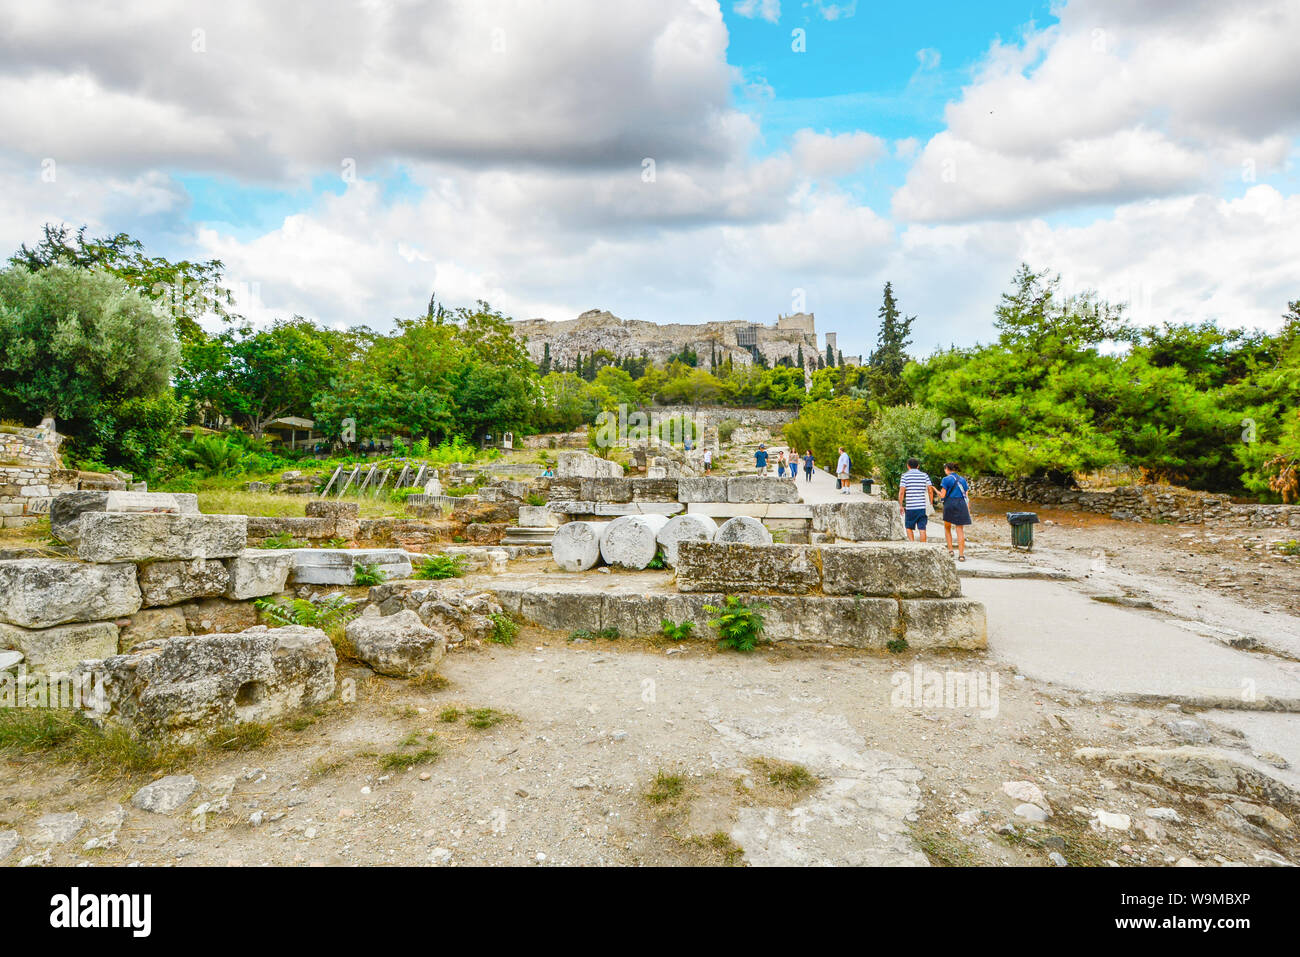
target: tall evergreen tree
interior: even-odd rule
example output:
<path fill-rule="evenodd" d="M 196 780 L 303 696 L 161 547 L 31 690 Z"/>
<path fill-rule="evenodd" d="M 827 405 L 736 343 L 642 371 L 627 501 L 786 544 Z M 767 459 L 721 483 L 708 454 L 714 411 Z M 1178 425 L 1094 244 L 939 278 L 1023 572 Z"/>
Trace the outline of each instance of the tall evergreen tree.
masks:
<path fill-rule="evenodd" d="M 826 367 L 834 367 L 836 363 L 835 360 L 835 352 L 833 346 L 828 343 L 826 349 L 825 363 Z"/>
<path fill-rule="evenodd" d="M 802 344 L 799 344 L 797 354 L 797 366 L 801 369 L 805 368 L 805 362 Z"/>
<path fill-rule="evenodd" d="M 898 310 L 891 283 L 887 282 L 884 287 L 883 301 L 878 314 L 880 321 L 877 347 L 870 356 L 869 365 L 879 373 L 894 379 L 899 378 L 909 358 L 905 349 L 911 344 L 910 333 L 915 316 L 905 317 Z"/>
<path fill-rule="evenodd" d="M 542 361 L 540 369 L 541 375 L 546 376 L 551 370 L 551 353 L 549 341 L 544 344 L 544 349 Z"/>

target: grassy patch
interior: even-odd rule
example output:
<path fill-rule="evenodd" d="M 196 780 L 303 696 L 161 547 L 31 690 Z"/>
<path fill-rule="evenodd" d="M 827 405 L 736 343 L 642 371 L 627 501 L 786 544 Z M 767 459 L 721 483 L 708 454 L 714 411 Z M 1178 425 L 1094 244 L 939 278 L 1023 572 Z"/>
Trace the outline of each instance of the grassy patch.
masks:
<path fill-rule="evenodd" d="M 453 707 L 449 707 L 442 710 L 437 717 L 439 721 L 445 723 L 456 723 L 464 713 L 460 709 Z"/>
<path fill-rule="evenodd" d="M 212 487 L 200 487 L 197 493 L 200 511 L 209 514 L 240 514 L 273 517 L 300 517 L 305 515 L 306 496 L 289 495 L 266 492 L 251 492 L 240 489 Z M 407 513 L 402 503 L 389 501 L 386 495 L 378 498 L 346 498 L 351 502 L 356 502 L 360 508 L 360 518 L 405 517 Z M 249 477 L 243 476 L 240 481 L 247 482 Z"/>
<path fill-rule="evenodd" d="M 403 771 L 421 765 L 435 762 L 441 755 L 441 749 L 429 747 L 416 752 L 394 752 L 381 756 L 379 763 L 380 769 L 386 771 Z"/>
<path fill-rule="evenodd" d="M 488 729 L 514 717 L 511 713 L 498 711 L 491 708 L 478 708 L 465 711 L 466 724 L 470 727 L 480 730 Z"/>
<path fill-rule="evenodd" d="M 0 709 L 0 749 L 25 754 L 40 754 L 61 762 L 81 763 L 94 775 L 140 774 L 174 770 L 195 755 L 194 749 L 169 742 L 143 739 L 118 726 L 98 728 L 82 715 L 71 711 L 51 709 Z"/>
<path fill-rule="evenodd" d="M 217 750 L 228 751 L 243 751 L 252 750 L 262 746 L 271 738 L 273 730 L 269 724 L 250 722 L 233 725 L 220 729 L 207 737 L 208 746 Z"/>
<path fill-rule="evenodd" d="M 436 672 L 429 671 L 420 674 L 409 680 L 409 684 L 413 687 L 434 691 L 444 690 L 451 685 L 450 680 Z"/>
<path fill-rule="evenodd" d="M 817 785 L 817 780 L 805 767 L 794 763 L 778 761 L 773 759 L 760 758 L 754 761 L 752 766 L 756 773 L 761 774 L 770 786 L 792 793 L 801 793 L 814 789 Z"/>
<path fill-rule="evenodd" d="M 685 839 L 685 843 L 691 844 L 712 856 L 716 855 L 723 866 L 738 866 L 742 863 L 744 854 L 743 848 L 735 844 L 730 835 L 722 831 L 717 831 L 707 836 L 692 836 Z"/>
<path fill-rule="evenodd" d="M 976 866 L 979 862 L 973 852 L 961 839 L 942 829 L 924 829 L 913 826 L 910 830 L 912 838 L 932 864 L 945 867 L 964 866 Z"/>
<path fill-rule="evenodd" d="M 661 769 L 656 775 L 644 796 L 646 801 L 653 805 L 661 805 L 678 799 L 685 793 L 685 782 L 682 776 L 665 772 Z"/>

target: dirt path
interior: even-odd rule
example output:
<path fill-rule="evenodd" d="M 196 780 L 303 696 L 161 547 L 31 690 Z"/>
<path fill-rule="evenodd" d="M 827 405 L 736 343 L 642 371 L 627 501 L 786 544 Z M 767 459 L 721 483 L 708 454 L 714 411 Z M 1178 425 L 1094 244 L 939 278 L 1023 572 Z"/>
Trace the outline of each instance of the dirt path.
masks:
<path fill-rule="evenodd" d="M 828 650 L 772 649 L 751 655 L 718 652 L 705 642 L 659 648 L 627 641 L 567 642 L 562 636 L 524 631 L 514 647 L 456 651 L 443 663 L 449 686 L 435 692 L 345 669 L 357 683 L 355 703 L 336 705 L 298 730 L 280 729 L 262 748 L 238 753 L 205 752 L 182 768 L 204 785 L 182 810 L 163 816 L 131 808 L 129 798 L 146 780 L 97 780 L 33 757 L 12 759 L 0 791 L 0 828 L 14 828 L 24 841 L 5 862 L 44 855 L 36 822 L 43 814 L 73 812 L 83 821 L 74 837 L 47 847 L 55 864 L 550 864 L 785 863 L 882 864 L 1048 862 L 1053 850 L 1072 863 L 1168 864 L 1184 858 L 1205 863 L 1299 860 L 1293 838 L 1248 836 L 1224 827 L 1201 805 L 1108 779 L 1070 757 L 1076 747 L 1178 743 L 1165 710 L 1096 703 L 1025 680 L 976 656 L 879 657 Z M 934 672 L 982 675 L 997 689 L 993 707 L 928 707 L 896 697 L 916 676 Z M 1034 826 L 1015 816 L 1003 783 L 1028 780 L 1043 790 L 1053 817 Z M 445 709 L 490 708 L 509 716 L 484 730 L 439 717 Z M 1094 831 L 1087 822 L 1094 808 L 1131 816 L 1129 832 Z M 1182 823 L 1155 823 L 1143 811 L 1175 802 Z M 1230 749 L 1247 745 L 1237 733 L 1195 721 Z M 116 846 L 85 852 L 86 840 L 115 833 Z M 391 754 L 416 760 L 408 771 L 380 767 Z M 216 801 L 200 830 L 192 809 Z"/>

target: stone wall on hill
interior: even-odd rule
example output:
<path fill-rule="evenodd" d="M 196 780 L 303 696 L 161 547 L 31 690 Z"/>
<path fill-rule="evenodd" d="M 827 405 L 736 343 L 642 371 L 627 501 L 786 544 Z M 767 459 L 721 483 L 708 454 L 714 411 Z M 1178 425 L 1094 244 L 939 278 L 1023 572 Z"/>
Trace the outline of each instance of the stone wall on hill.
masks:
<path fill-rule="evenodd" d="M 1102 514 L 1121 520 L 1158 521 L 1182 524 L 1211 524 L 1258 528 L 1283 528 L 1300 529 L 1300 505 L 1233 503 L 1228 495 L 1203 492 L 1167 485 L 1138 485 L 1096 490 L 1067 488 L 1040 481 L 1007 479 L 991 476 L 981 476 L 972 481 L 972 495 L 1045 505 L 1054 505 Z"/>

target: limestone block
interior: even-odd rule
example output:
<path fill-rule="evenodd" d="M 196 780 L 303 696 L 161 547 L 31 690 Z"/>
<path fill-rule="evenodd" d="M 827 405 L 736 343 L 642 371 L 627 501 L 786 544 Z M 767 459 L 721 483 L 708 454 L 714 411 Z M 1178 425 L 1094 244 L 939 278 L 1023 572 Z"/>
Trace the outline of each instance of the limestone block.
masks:
<path fill-rule="evenodd" d="M 596 503 L 628 503 L 632 501 L 633 495 L 632 480 L 620 477 L 614 478 L 588 478 L 581 481 L 579 487 L 579 499 Z"/>
<path fill-rule="evenodd" d="M 178 497 L 170 493 L 156 493 L 118 490 L 108 492 L 105 500 L 104 511 L 133 513 L 142 512 L 158 512 L 181 513 L 186 511 Z M 197 514 L 197 496 L 194 496 L 195 507 L 187 510 Z"/>
<path fill-rule="evenodd" d="M 556 477 L 560 479 L 610 477 L 622 477 L 624 473 L 622 466 L 615 462 L 601 458 L 590 453 L 581 451 L 559 451 L 557 454 Z"/>
<path fill-rule="evenodd" d="M 189 562 L 158 562 L 141 565 L 139 569 L 139 579 L 144 607 L 154 607 L 173 605 L 198 598 L 222 595 L 229 586 L 229 574 L 224 564 L 217 560 L 197 560 Z"/>
<path fill-rule="evenodd" d="M 64 623 L 108 620 L 132 614 L 141 607 L 141 594 L 134 566 L 126 563 L 98 565 L 55 559 L 18 559 L 0 561 L 0 621 L 28 628 L 42 628 Z"/>
<path fill-rule="evenodd" d="M 614 567 L 639 570 L 645 569 L 654 558 L 658 550 L 657 535 L 667 523 L 667 516 L 651 514 L 622 516 L 609 523 L 602 531 L 600 542 L 601 557 L 608 564 Z"/>
<path fill-rule="evenodd" d="M 736 503 L 799 503 L 798 487 L 793 480 L 753 475 L 727 478 L 727 502 Z"/>
<path fill-rule="evenodd" d="M 404 610 L 390 616 L 368 615 L 352 620 L 346 627 L 346 635 L 356 651 L 357 657 L 378 673 L 392 676 L 409 678 L 433 672 L 445 654 L 447 643 L 446 638 L 425 625 L 415 611 Z"/>
<path fill-rule="evenodd" d="M 29 672 L 46 674 L 70 671 L 83 659 L 115 654 L 118 648 L 119 628 L 112 622 L 94 622 L 61 625 L 33 630 L 0 623 L 0 648 L 13 649 L 23 653 Z"/>
<path fill-rule="evenodd" d="M 183 636 L 189 634 L 185 615 L 180 607 L 165 607 L 163 608 L 142 609 L 136 612 L 120 626 L 117 651 L 124 653 L 144 642 Z"/>
<path fill-rule="evenodd" d="M 229 583 L 224 597 L 237 600 L 245 600 L 274 595 L 285 590 L 288 577 L 294 566 L 293 555 L 279 549 L 246 549 L 225 562 L 229 577 Z"/>
<path fill-rule="evenodd" d="M 242 632 L 180 637 L 138 645 L 131 653 L 82 662 L 76 672 L 95 676 L 91 716 L 101 722 L 117 722 L 143 735 L 170 733 L 188 741 L 226 725 L 274 720 L 298 708 L 322 703 L 334 695 L 336 654 L 328 637 L 319 629 L 295 626 L 272 629 L 258 626 Z"/>
<path fill-rule="evenodd" d="M 904 635 L 909 645 L 915 648 L 938 647 L 972 649 L 987 648 L 987 626 L 985 609 L 982 603 L 969 599 L 909 599 L 901 601 L 904 624 Z"/>
<path fill-rule="evenodd" d="M 694 541 L 683 541 L 678 546 L 677 589 L 683 592 L 739 592 L 805 594 L 817 591 L 820 581 L 816 550 L 801 545 L 756 545 Z"/>
<path fill-rule="evenodd" d="M 905 536 L 903 522 L 896 501 L 864 501 L 855 499 L 851 501 L 817 504 L 812 507 L 813 531 L 830 535 L 837 539 L 851 541 L 880 541 L 903 540 Z"/>
<path fill-rule="evenodd" d="M 520 505 L 519 522 L 520 527 L 537 528 L 559 527 L 561 523 L 560 514 L 544 506 Z"/>
<path fill-rule="evenodd" d="M 282 535 L 298 540 L 325 540 L 337 537 L 337 523 L 332 517 L 309 516 L 299 517 L 295 516 L 281 517 L 250 516 L 247 520 L 247 539 L 264 539 Z"/>
<path fill-rule="evenodd" d="M 720 543 L 735 543 L 755 545 L 770 545 L 773 541 L 772 533 L 758 519 L 748 516 L 736 516 L 729 519 L 720 526 L 713 541 Z"/>
<path fill-rule="evenodd" d="M 103 512 L 105 508 L 109 493 L 105 491 L 78 491 L 61 494 L 55 497 L 51 505 L 50 514 L 51 534 L 59 540 L 71 545 L 76 545 L 79 540 L 79 521 L 82 513 L 88 511 Z"/>
<path fill-rule="evenodd" d="M 671 518 L 657 536 L 657 541 L 663 550 L 666 564 L 670 567 L 675 567 L 678 560 L 678 544 L 683 541 L 712 541 L 718 532 L 718 525 L 711 517 L 697 514 L 685 514 Z"/>
<path fill-rule="evenodd" d="M 551 543 L 552 556 L 557 565 L 563 570 L 572 572 L 585 571 L 595 566 L 601 559 L 600 543 L 601 535 L 604 525 L 600 523 L 577 521 L 563 524 L 556 530 Z"/>
<path fill-rule="evenodd" d="M 350 585 L 354 583 L 354 574 L 357 564 L 377 565 L 380 571 L 389 579 L 408 578 L 413 570 L 407 552 L 398 549 L 290 549 L 285 551 L 293 557 L 292 583 L 300 584 Z"/>
<path fill-rule="evenodd" d="M 242 631 L 258 623 L 256 607 L 250 602 L 233 601 L 223 598 L 207 598 L 177 606 L 186 619 L 186 631 L 191 634 L 204 634 Z"/>
<path fill-rule="evenodd" d="M 708 476 L 704 477 L 683 477 L 678 479 L 678 500 L 683 503 L 718 503 L 727 501 L 727 488 L 728 478 L 719 476 Z"/>
<path fill-rule="evenodd" d="M 954 561 L 940 544 L 887 543 L 835 544 L 821 547 L 822 587 L 825 594 L 857 594 L 869 596 L 891 596 L 907 598 L 950 598 L 960 596 L 960 585 Z"/>
<path fill-rule="evenodd" d="M 232 557 L 245 548 L 247 535 L 247 517 L 240 515 L 168 514 L 164 513 L 119 513 L 86 511 L 81 514 L 78 553 L 85 560 L 101 563 L 131 561 L 185 560 Z"/>
<path fill-rule="evenodd" d="M 675 478 L 647 478 L 629 479 L 632 490 L 632 501 L 637 502 L 655 503 L 678 502 L 680 480 Z"/>
<path fill-rule="evenodd" d="M 337 537 L 351 540 L 357 537 L 359 517 L 359 503 L 322 499 L 314 499 L 306 504 L 304 511 L 307 518 L 321 518 L 329 520 L 334 526 L 333 533 L 324 537 Z"/>

